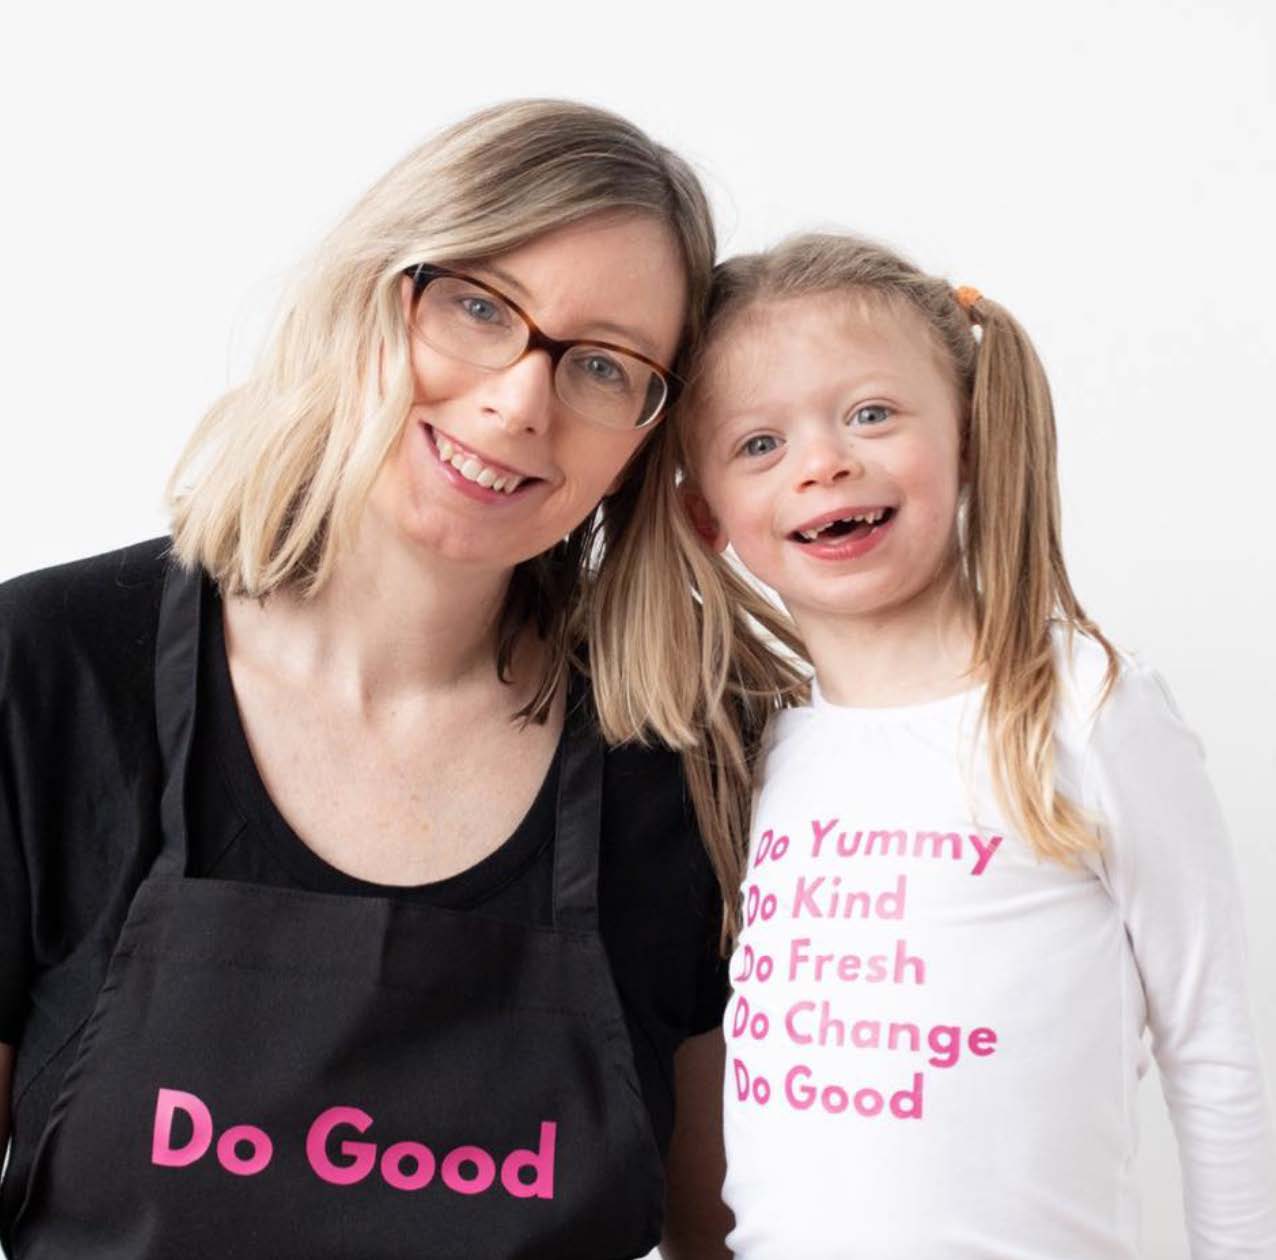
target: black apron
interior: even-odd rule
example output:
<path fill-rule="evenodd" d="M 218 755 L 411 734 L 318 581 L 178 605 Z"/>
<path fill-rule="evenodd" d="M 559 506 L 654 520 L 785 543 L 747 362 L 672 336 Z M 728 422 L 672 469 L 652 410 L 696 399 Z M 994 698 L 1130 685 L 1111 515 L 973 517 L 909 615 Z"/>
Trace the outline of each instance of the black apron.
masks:
<path fill-rule="evenodd" d="M 644 1255 L 660 1241 L 663 1186 L 661 1164 L 635 1073 L 625 1022 L 596 923 L 603 746 L 583 697 L 568 706 L 554 854 L 553 927 L 535 927 L 383 897 L 347 897 L 187 876 L 185 788 L 194 727 L 202 577 L 173 566 L 161 605 L 156 666 L 157 727 L 164 766 L 162 853 L 133 900 L 100 989 L 34 1156 L 13 1233 L 11 1260 L 240 1257 L 372 1258 L 633 1257 Z"/>

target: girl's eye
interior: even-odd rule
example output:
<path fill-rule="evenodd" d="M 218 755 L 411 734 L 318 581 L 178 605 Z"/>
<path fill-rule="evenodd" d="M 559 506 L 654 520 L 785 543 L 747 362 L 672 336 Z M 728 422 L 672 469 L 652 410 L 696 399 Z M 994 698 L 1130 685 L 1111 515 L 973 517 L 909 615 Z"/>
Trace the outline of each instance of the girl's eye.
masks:
<path fill-rule="evenodd" d="M 893 413 L 889 407 L 878 404 L 870 404 L 856 409 L 849 417 L 849 424 L 870 427 L 884 423 Z"/>
<path fill-rule="evenodd" d="M 738 450 L 742 454 L 755 457 L 767 454 L 779 447 L 779 439 L 773 435 L 767 434 L 761 434 L 748 438 Z"/>

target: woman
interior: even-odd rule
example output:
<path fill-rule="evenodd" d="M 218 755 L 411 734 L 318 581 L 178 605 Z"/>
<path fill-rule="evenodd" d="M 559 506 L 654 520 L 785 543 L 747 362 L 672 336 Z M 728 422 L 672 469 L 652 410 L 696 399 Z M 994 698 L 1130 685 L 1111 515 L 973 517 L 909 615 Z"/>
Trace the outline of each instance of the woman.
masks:
<path fill-rule="evenodd" d="M 725 1255 L 718 1120 L 724 978 L 717 948 L 721 901 L 686 805 L 677 760 L 664 748 L 604 747 L 579 660 L 604 695 L 621 693 L 620 630 L 645 582 L 624 560 L 679 359 L 696 337 L 715 244 L 703 192 L 686 166 L 621 119 L 579 105 L 525 101 L 473 116 L 407 157 L 368 193 L 319 251 L 256 375 L 209 412 L 173 475 L 173 537 L 19 579 L 1 589 L 0 946 L 0 1144 L 13 1124 L 0 1224 L 14 1260 L 47 1256 L 639 1256 L 660 1241 L 667 1257 Z M 667 1151 L 668 1203 L 661 1237 L 661 1155 Z"/>

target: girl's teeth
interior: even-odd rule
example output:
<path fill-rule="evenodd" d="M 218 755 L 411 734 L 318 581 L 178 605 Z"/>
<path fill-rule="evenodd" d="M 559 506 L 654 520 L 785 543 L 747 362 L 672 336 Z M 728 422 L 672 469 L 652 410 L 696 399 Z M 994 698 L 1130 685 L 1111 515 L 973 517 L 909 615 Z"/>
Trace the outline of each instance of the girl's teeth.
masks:
<path fill-rule="evenodd" d="M 839 519 L 850 522 L 864 523 L 872 526 L 880 522 L 885 514 L 885 508 L 873 512 L 851 515 Z M 799 531 L 800 536 L 807 542 L 814 541 L 836 522 L 830 521 L 815 529 Z"/>
<path fill-rule="evenodd" d="M 486 488 L 490 488 L 496 479 L 495 473 L 489 468 L 483 467 L 475 479 L 480 485 Z"/>

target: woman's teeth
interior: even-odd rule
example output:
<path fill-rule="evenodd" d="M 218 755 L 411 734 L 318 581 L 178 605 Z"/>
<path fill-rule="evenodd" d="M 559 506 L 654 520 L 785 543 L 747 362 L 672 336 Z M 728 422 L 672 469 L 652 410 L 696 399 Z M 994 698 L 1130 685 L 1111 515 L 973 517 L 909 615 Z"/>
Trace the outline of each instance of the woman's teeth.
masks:
<path fill-rule="evenodd" d="M 440 458 L 459 472 L 463 477 L 484 487 L 508 494 L 513 493 L 526 478 L 507 472 L 499 472 L 487 466 L 470 453 L 459 450 L 446 438 L 432 429 L 433 440 Z"/>
<path fill-rule="evenodd" d="M 829 521 L 813 530 L 801 530 L 797 531 L 799 537 L 805 541 L 814 541 L 827 531 L 838 525 L 854 525 L 862 523 L 871 526 L 875 525 L 883 519 L 889 509 L 879 509 L 871 512 L 851 515 Z"/>

